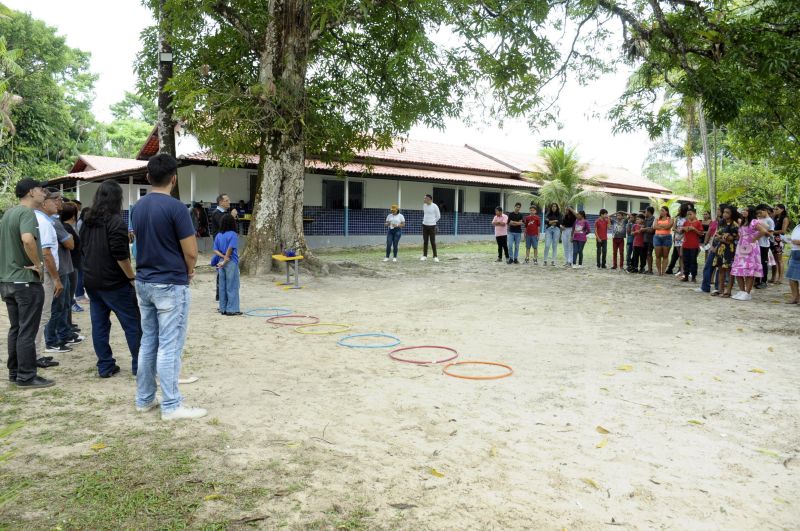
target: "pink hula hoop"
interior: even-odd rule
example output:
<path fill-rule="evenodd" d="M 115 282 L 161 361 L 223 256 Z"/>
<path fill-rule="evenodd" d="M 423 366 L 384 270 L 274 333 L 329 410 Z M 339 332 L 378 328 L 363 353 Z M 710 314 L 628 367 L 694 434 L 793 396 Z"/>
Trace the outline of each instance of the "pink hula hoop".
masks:
<path fill-rule="evenodd" d="M 420 346 L 414 346 L 404 347 L 393 350 L 389 353 L 389 357 L 397 361 L 416 364 L 438 364 L 453 360 L 458 356 L 458 352 L 452 348 L 444 346 L 424 345 Z M 409 358 L 402 358 L 395 355 L 395 353 L 408 350 L 422 349 L 424 348 L 446 350 L 452 352 L 452 356 L 433 361 L 408 359 Z"/>
<path fill-rule="evenodd" d="M 266 320 L 266 322 L 277 326 L 299 326 L 306 325 L 315 324 L 319 323 L 319 318 L 314 316 L 306 315 L 293 314 L 289 315 L 274 316 Z M 309 322 L 291 322 L 287 323 L 275 321 L 281 319 L 290 319 L 293 318 L 300 318 L 313 319 Z"/>

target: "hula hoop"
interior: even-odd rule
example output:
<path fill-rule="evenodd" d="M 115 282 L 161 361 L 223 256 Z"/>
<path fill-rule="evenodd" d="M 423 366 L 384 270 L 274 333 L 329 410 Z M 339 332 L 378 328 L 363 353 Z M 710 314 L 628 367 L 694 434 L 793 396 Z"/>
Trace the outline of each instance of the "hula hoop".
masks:
<path fill-rule="evenodd" d="M 293 314 L 292 310 L 283 308 L 275 308 L 272 307 L 268 308 L 255 308 L 244 312 L 246 316 L 255 317 L 278 317 Z M 273 313 L 262 313 L 264 312 L 275 312 Z"/>
<path fill-rule="evenodd" d="M 492 380 L 505 378 L 511 376 L 513 373 L 513 368 L 508 365 L 495 362 L 475 361 L 462 361 L 460 362 L 451 363 L 443 367 L 443 373 L 449 376 L 459 378 L 473 380 Z M 471 376 L 454 374 L 447 371 L 448 368 L 458 365 L 487 365 L 503 367 L 509 371 L 503 374 L 492 376 Z"/>
<path fill-rule="evenodd" d="M 413 346 L 396 349 L 389 353 L 389 357 L 397 361 L 422 365 L 425 364 L 438 364 L 453 360 L 458 356 L 458 352 L 452 348 L 443 346 L 424 345 L 420 346 Z M 445 350 L 452 352 L 452 356 L 433 361 L 408 359 L 395 356 L 395 353 L 408 350 L 422 349 L 427 348 Z"/>
<path fill-rule="evenodd" d="M 265 321 L 268 323 L 279 326 L 300 326 L 319 323 L 319 318 L 314 316 L 307 315 L 293 314 L 289 314 L 287 315 L 275 316 L 268 319 Z M 288 323 L 276 321 L 276 320 L 281 319 L 290 319 L 293 318 L 299 318 L 314 319 L 310 322 L 288 322 Z"/>
<path fill-rule="evenodd" d="M 314 323 L 312 324 L 306 324 L 300 325 L 295 328 L 295 332 L 302 334 L 313 335 L 319 335 L 334 334 L 344 332 L 352 328 L 353 325 L 341 323 Z M 339 327 L 339 329 L 324 331 L 306 331 L 307 328 L 322 327 L 324 326 Z"/>
<path fill-rule="evenodd" d="M 361 334 L 353 334 L 342 337 L 337 341 L 337 345 L 352 348 L 386 348 L 393 347 L 400 344 L 401 340 L 394 336 L 388 334 L 378 333 L 363 333 Z M 380 337 L 392 339 L 394 342 L 385 344 L 369 345 L 348 343 L 347 340 L 358 337 Z"/>

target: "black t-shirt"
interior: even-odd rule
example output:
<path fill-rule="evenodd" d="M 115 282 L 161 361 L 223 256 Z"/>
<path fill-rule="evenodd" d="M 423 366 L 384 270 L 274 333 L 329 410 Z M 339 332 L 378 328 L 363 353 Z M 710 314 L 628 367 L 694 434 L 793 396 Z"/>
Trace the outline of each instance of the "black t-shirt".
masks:
<path fill-rule="evenodd" d="M 574 225 L 577 219 L 575 215 L 571 213 L 573 212 L 568 211 L 564 216 L 562 222 L 563 227 L 568 228 L 572 228 Z"/>
<path fill-rule="evenodd" d="M 523 215 L 520 211 L 519 213 L 515 212 L 510 212 L 506 215 L 508 215 L 508 232 L 518 233 L 522 233 L 522 225 L 516 226 L 511 224 L 511 222 L 523 222 Z"/>
<path fill-rule="evenodd" d="M 553 213 L 551 212 L 547 214 L 546 219 L 547 222 L 545 226 L 548 227 L 554 226 L 557 227 L 560 225 L 562 219 L 560 214 L 558 213 Z M 558 222 L 554 225 L 550 224 L 553 221 Z"/>

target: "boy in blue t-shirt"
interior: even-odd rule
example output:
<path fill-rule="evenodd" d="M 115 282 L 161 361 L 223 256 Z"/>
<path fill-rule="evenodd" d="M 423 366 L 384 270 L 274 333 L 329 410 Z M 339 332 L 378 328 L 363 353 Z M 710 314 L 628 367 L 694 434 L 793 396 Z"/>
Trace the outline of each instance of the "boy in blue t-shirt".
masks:
<path fill-rule="evenodd" d="M 239 297 L 240 276 L 239 272 L 238 239 L 236 219 L 231 214 L 225 214 L 221 219 L 219 231 L 215 238 L 213 250 L 214 254 L 210 265 L 217 267 L 219 283 L 219 312 L 223 315 L 234 316 L 241 315 Z"/>

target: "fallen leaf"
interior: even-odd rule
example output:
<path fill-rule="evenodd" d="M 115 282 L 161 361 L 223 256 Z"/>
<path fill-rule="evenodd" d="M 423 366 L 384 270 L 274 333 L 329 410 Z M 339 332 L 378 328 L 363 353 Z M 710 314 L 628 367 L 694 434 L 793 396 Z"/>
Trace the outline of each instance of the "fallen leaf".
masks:
<path fill-rule="evenodd" d="M 605 447 L 608 441 L 606 440 L 608 439 L 602 439 L 601 441 L 596 444 L 596 448 L 601 448 Z"/>
<path fill-rule="evenodd" d="M 497 448 L 493 446 L 492 446 L 490 450 L 490 456 L 492 457 L 496 457 L 498 453 Z"/>
<path fill-rule="evenodd" d="M 768 346 L 768 351 L 770 352 L 774 352 L 774 349 L 771 345 L 769 348 Z"/>
<path fill-rule="evenodd" d="M 607 372 L 603 374 L 606 376 L 614 376 L 617 374 L 614 372 Z"/>
<path fill-rule="evenodd" d="M 610 392 L 609 389 L 605 388 L 606 387 L 601 387 L 600 390 L 606 392 Z"/>
<path fill-rule="evenodd" d="M 417 506 L 412 504 L 400 503 L 397 503 L 393 504 L 389 504 L 390 507 L 401 510 L 416 508 Z"/>
<path fill-rule="evenodd" d="M 441 478 L 445 476 L 445 474 L 435 469 L 436 468 L 429 467 L 428 472 L 433 476 Z"/>
<path fill-rule="evenodd" d="M 758 368 L 753 368 L 748 371 L 752 373 L 764 374 L 765 372 L 765 370 Z"/>
<path fill-rule="evenodd" d="M 610 434 L 611 432 L 605 428 L 599 425 L 596 427 L 596 431 L 601 434 Z"/>
<path fill-rule="evenodd" d="M 780 455 L 776 452 L 772 450 L 762 448 L 758 448 L 755 450 L 764 455 L 776 458 L 780 458 Z"/>
<path fill-rule="evenodd" d="M 691 419 L 687 421 L 688 423 L 696 425 L 703 425 L 704 423 L 704 422 L 697 420 Z"/>
<path fill-rule="evenodd" d="M 223 497 L 219 494 L 209 494 L 211 495 L 206 495 L 204 498 L 205 501 L 217 500 L 222 498 Z"/>
<path fill-rule="evenodd" d="M 687 320 L 685 322 L 686 325 L 690 325 L 692 324 L 691 321 Z"/>
<path fill-rule="evenodd" d="M 593 479 L 589 478 L 581 478 L 581 481 L 595 489 L 598 490 L 601 488 L 599 486 Z"/>
<path fill-rule="evenodd" d="M 285 446 L 292 448 L 295 448 L 300 446 L 302 442 L 290 441 L 285 444 Z"/>
<path fill-rule="evenodd" d="M 619 371 L 629 372 L 633 370 L 633 366 L 632 365 L 624 364 L 625 365 L 621 365 L 616 369 Z"/>
<path fill-rule="evenodd" d="M 712 378 L 716 381 L 717 381 L 721 382 L 722 380 L 722 379 L 716 376 L 715 376 Z"/>
<path fill-rule="evenodd" d="M 97 451 L 101 450 L 106 448 L 108 446 L 104 443 L 100 442 L 100 443 L 91 444 L 90 449 Z"/>
<path fill-rule="evenodd" d="M 743 328 L 739 327 L 738 326 L 736 330 L 739 332 L 743 332 Z"/>
<path fill-rule="evenodd" d="M 790 504 L 787 500 L 777 497 L 775 497 L 774 500 L 775 501 L 779 503 L 785 504 L 789 505 Z"/>

